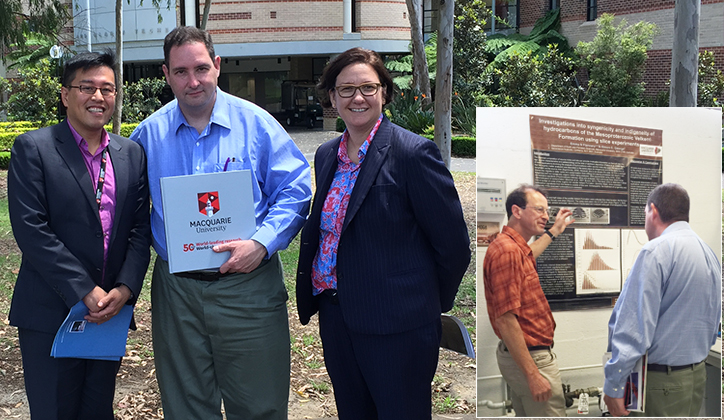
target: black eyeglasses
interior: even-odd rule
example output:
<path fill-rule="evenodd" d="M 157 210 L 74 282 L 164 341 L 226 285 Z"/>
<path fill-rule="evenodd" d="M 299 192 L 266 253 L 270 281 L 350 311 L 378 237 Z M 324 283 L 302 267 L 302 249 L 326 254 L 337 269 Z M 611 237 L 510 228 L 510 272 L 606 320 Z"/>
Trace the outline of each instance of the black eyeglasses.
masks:
<path fill-rule="evenodd" d="M 73 86 L 71 85 L 67 88 L 75 88 L 79 89 L 81 93 L 88 95 L 94 95 L 97 90 L 101 91 L 102 96 L 107 97 L 115 95 L 116 91 L 116 87 L 101 87 L 103 88 L 92 86 L 87 85 Z"/>
<path fill-rule="evenodd" d="M 531 206 L 530 208 L 540 215 L 543 215 L 548 213 L 548 208 L 540 206 Z M 526 206 L 522 206 L 521 209 L 525 209 L 528 207 Z"/>
<path fill-rule="evenodd" d="M 336 86 L 335 90 L 340 97 L 345 98 L 349 98 L 355 95 L 355 92 L 359 89 L 360 93 L 364 96 L 371 96 L 375 95 L 378 91 L 381 85 L 380 83 L 371 83 L 367 84 L 363 84 L 358 86 L 352 85 L 344 85 Z"/>

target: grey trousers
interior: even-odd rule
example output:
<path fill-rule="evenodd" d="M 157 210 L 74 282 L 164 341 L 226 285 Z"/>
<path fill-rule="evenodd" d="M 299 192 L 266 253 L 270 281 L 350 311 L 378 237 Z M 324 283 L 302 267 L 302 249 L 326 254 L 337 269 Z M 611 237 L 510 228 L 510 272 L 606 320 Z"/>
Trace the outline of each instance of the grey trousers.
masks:
<path fill-rule="evenodd" d="M 536 364 L 542 376 L 551 383 L 552 395 L 548 401 L 542 402 L 534 401 L 525 376 L 508 351 L 504 350 L 504 343 L 500 341 L 496 353 L 498 365 L 503 378 L 511 388 L 511 398 L 516 417 L 566 417 L 565 400 L 556 355 L 550 350 L 540 350 L 530 351 L 531 356 Z"/>
<path fill-rule="evenodd" d="M 222 420 L 221 407 L 222 398 L 227 420 L 286 420 L 290 380 L 290 341 L 286 303 L 287 297 L 279 257 L 275 254 L 252 273 L 231 275 L 212 282 L 202 281 L 170 275 L 167 262 L 157 258 L 152 281 L 152 321 L 156 370 L 165 418 L 171 420 Z"/>

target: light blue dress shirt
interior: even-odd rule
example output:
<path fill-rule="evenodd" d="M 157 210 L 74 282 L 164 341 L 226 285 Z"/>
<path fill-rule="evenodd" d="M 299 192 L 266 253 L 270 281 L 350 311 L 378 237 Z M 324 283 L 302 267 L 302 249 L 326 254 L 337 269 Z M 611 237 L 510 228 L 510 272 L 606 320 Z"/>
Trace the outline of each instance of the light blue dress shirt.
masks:
<path fill-rule="evenodd" d="M 679 221 L 668 226 L 660 236 L 644 245 L 631 270 L 609 321 L 608 351 L 612 351 L 612 358 L 604 367 L 605 378 L 604 393 L 610 397 L 623 398 L 625 382 L 635 363 L 648 349 L 648 363 L 676 366 L 698 363 L 706 358 L 710 348 L 716 341 L 721 315 L 721 266 L 713 250 L 693 232 L 687 222 Z"/>
<path fill-rule="evenodd" d="M 273 117 L 256 105 L 228 94 L 217 88 L 217 96 L 209 123 L 201 134 L 186 122 L 176 100 L 169 103 L 145 120 L 135 129 L 130 138 L 144 146 L 148 161 L 148 177 L 152 203 L 151 223 L 154 248 L 162 259 L 168 261 L 159 178 L 174 176 L 218 172 L 247 169 L 251 170 L 257 230 L 252 239 L 264 245 L 268 252 L 267 258 L 277 251 L 286 248 L 304 223 L 308 214 L 311 197 L 311 177 L 309 164 L 287 133 Z"/>

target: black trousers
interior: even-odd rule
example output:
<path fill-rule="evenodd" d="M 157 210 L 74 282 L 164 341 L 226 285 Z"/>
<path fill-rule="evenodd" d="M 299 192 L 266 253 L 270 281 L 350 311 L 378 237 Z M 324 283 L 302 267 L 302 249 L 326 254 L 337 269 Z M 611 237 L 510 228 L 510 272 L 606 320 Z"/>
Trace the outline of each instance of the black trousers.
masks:
<path fill-rule="evenodd" d="M 344 322 L 340 306 L 324 294 L 320 299 L 319 321 L 326 368 L 331 378 L 340 420 L 418 420 L 431 419 L 431 384 L 437 367 L 441 334 L 441 323 L 440 318 L 433 322 L 398 334 L 382 335 L 359 334 L 348 329 Z"/>
<path fill-rule="evenodd" d="M 113 400 L 115 389 L 115 381 L 121 362 L 66 358 L 52 358 L 50 353 L 55 334 L 47 333 L 24 329 L 19 329 L 19 340 L 23 364 L 26 392 L 30 407 L 31 419 L 36 420 L 113 420 Z"/>

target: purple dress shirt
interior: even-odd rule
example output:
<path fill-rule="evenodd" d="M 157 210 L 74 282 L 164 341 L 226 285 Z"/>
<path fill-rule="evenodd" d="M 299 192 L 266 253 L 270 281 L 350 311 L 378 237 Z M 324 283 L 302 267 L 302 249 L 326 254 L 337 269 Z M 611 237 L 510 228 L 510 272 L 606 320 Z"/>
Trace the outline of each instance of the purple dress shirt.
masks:
<path fill-rule="evenodd" d="M 106 174 L 102 191 L 99 212 L 104 238 L 104 256 L 103 279 L 105 276 L 105 263 L 107 260 L 115 213 L 116 201 L 116 189 L 115 176 L 111 160 L 110 153 L 107 153 Z M 88 148 L 88 144 L 72 126 L 68 120 L 69 127 L 80 150 L 85 164 L 88 170 L 93 186 L 93 194 L 96 191 L 100 169 L 102 151 L 108 146 L 110 138 L 108 134 L 104 129 L 102 135 L 101 142 L 94 154 L 91 154 Z"/>

